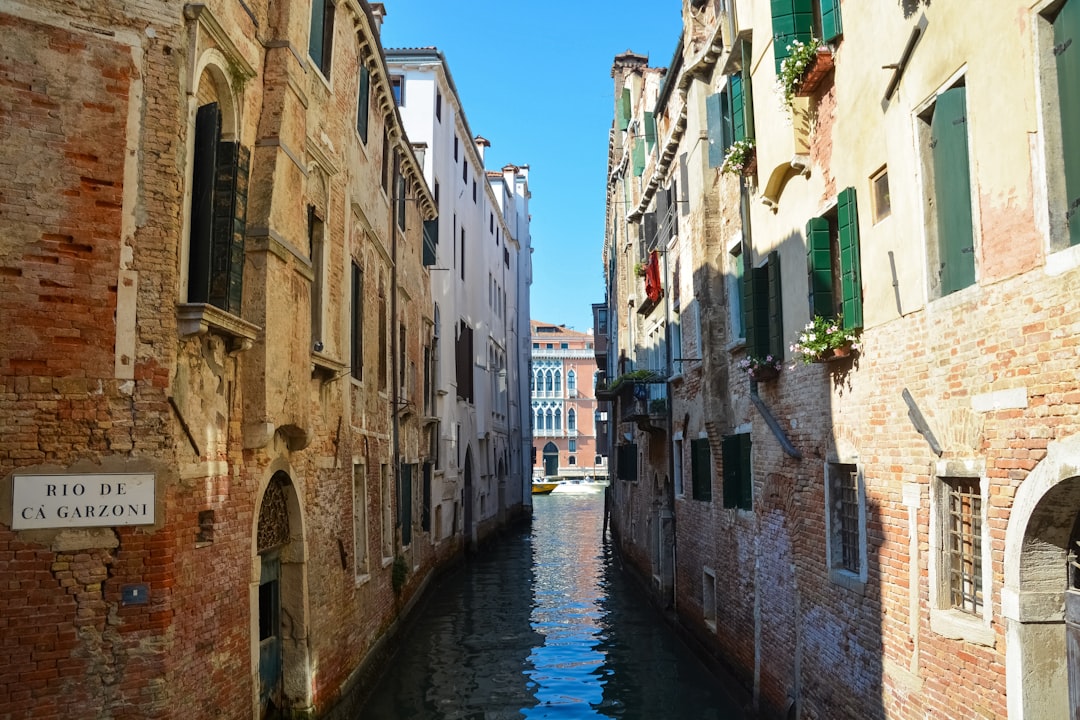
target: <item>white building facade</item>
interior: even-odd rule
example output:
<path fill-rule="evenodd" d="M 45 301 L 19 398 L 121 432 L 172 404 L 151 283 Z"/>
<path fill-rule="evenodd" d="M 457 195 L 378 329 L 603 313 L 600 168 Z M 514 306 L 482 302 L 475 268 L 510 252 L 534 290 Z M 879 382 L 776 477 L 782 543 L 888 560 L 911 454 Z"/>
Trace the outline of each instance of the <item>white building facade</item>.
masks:
<path fill-rule="evenodd" d="M 432 477 L 432 509 L 436 543 L 461 530 L 472 546 L 510 516 L 530 506 L 528 450 L 532 441 L 527 417 L 529 352 L 529 289 L 531 282 L 528 167 L 507 166 L 500 172 L 487 172 L 483 166 L 487 141 L 471 133 L 444 56 L 436 48 L 386 50 L 399 112 L 416 153 L 423 156 L 424 174 L 438 207 L 437 235 L 432 234 L 426 249 L 431 269 L 435 332 L 433 384 L 436 396 L 429 422 L 438 423 L 436 462 Z"/>

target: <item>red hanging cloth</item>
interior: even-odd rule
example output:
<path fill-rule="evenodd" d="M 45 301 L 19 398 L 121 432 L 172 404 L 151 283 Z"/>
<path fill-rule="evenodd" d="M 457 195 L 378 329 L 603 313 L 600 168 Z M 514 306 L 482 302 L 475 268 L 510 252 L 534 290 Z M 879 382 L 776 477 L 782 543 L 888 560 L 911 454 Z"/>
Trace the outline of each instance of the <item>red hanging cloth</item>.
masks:
<path fill-rule="evenodd" d="M 650 254 L 645 273 L 645 288 L 648 299 L 654 302 L 658 302 L 662 296 L 660 264 L 658 251 L 653 250 Z"/>

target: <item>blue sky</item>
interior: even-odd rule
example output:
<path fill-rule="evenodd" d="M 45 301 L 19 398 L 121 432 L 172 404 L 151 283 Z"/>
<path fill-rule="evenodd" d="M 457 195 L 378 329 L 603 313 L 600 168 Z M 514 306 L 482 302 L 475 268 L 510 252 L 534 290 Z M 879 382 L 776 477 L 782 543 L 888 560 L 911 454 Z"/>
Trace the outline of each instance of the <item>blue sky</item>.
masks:
<path fill-rule="evenodd" d="M 614 56 L 629 49 L 649 56 L 650 66 L 669 66 L 681 29 L 680 0 L 626 0 L 614 4 L 597 0 L 467 0 L 387 0 L 382 36 L 384 47 L 438 47 L 445 55 L 472 132 L 492 141 L 485 160 L 489 170 L 511 163 L 530 166 L 533 257 L 532 318 L 585 331 L 592 326 L 591 303 L 603 301 L 602 241 L 604 228 L 607 139 L 613 116 L 613 87 L 610 72 Z"/>

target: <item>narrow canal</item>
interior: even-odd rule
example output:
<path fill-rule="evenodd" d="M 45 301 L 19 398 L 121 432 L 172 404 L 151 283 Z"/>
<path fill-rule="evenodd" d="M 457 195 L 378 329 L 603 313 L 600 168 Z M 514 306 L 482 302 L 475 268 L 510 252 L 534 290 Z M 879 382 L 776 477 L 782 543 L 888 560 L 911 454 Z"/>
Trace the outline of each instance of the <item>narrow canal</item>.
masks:
<path fill-rule="evenodd" d="M 745 717 L 720 684 L 673 634 L 633 584 L 617 567 L 602 537 L 603 493 L 536 495 L 532 528 L 505 540 L 435 588 L 419 619 L 404 636 L 399 654 L 356 720 L 508 720 L 518 718 L 618 718 L 626 720 L 741 720 Z"/>

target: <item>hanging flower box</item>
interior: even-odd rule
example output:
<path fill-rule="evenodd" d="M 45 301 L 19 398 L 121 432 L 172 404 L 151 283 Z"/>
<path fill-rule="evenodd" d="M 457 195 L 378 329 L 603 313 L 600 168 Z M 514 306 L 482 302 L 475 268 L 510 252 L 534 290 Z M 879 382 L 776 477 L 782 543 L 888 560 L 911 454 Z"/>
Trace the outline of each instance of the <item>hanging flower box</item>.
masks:
<path fill-rule="evenodd" d="M 781 362 L 768 354 L 764 359 L 749 355 L 738 362 L 739 369 L 745 371 L 750 379 L 754 382 L 768 382 L 777 378 L 781 367 Z"/>
<path fill-rule="evenodd" d="M 805 71 L 800 82 L 795 86 L 794 95 L 801 97 L 811 96 L 818 88 L 829 72 L 833 71 L 834 63 L 833 54 L 830 48 L 819 44 L 815 49 L 813 58 Z"/>
<path fill-rule="evenodd" d="M 720 169 L 720 173 L 731 174 L 752 175 L 756 170 L 756 144 L 753 138 L 734 141 L 728 148 Z"/>
<path fill-rule="evenodd" d="M 826 318 L 816 314 L 800 334 L 798 342 L 791 345 L 790 350 L 801 358 L 802 362 L 807 364 L 828 362 L 849 357 L 860 350 L 858 330 L 844 330 L 842 317 Z"/>

